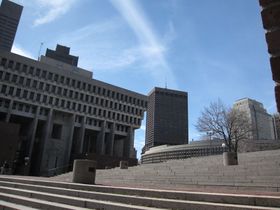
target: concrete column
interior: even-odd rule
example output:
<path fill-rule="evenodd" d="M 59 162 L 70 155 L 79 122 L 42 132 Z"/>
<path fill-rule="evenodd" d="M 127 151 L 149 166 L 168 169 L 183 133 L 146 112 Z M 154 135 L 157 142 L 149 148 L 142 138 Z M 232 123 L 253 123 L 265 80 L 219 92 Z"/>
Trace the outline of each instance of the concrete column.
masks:
<path fill-rule="evenodd" d="M 50 134 L 52 127 L 51 129 L 52 123 L 53 113 L 53 109 L 50 109 L 49 112 L 47 120 L 45 127 L 44 135 L 43 140 L 40 146 L 40 151 L 42 155 L 41 154 L 40 165 L 40 175 L 45 175 L 41 173 L 44 172 L 47 168 L 47 155 L 48 155 L 45 150 L 46 150 L 49 140 L 51 133 Z"/>
<path fill-rule="evenodd" d="M 127 134 L 127 136 L 124 141 L 124 157 L 128 158 L 132 155 L 130 154 L 134 154 L 130 151 L 133 151 L 134 143 L 134 131 L 132 127 L 129 127 Z"/>
<path fill-rule="evenodd" d="M 11 115 L 12 108 L 13 106 L 13 102 L 15 101 L 11 100 L 8 108 L 7 114 L 5 120 L 6 123 L 9 123 Z"/>
<path fill-rule="evenodd" d="M 74 113 L 71 117 L 70 126 L 69 135 L 69 139 L 67 143 L 66 144 L 66 153 L 65 153 L 66 155 L 64 163 L 64 165 L 68 165 L 70 160 L 72 145 L 73 141 L 73 137 L 75 124 L 75 119 L 76 115 Z"/>
<path fill-rule="evenodd" d="M 109 136 L 109 155 L 112 156 L 114 155 L 114 145 L 115 131 L 115 123 L 113 123 L 112 126 Z"/>
<path fill-rule="evenodd" d="M 35 138 L 38 122 L 38 117 L 40 108 L 41 107 L 37 106 L 35 116 L 33 119 L 32 123 L 30 127 L 29 134 L 29 140 L 28 151 L 27 155 L 30 159 L 31 162 L 31 158 L 34 144 L 35 140 Z"/>
<path fill-rule="evenodd" d="M 97 153 L 101 155 L 104 155 L 105 153 L 105 133 L 106 125 L 106 121 L 103 121 L 101 126 L 101 130 L 98 135 L 97 140 Z"/>
<path fill-rule="evenodd" d="M 85 128 L 86 120 L 86 116 L 84 116 L 81 123 L 81 126 L 79 134 L 79 143 L 80 141 L 79 149 L 79 153 L 81 153 L 82 155 L 83 151 L 84 144 Z"/>

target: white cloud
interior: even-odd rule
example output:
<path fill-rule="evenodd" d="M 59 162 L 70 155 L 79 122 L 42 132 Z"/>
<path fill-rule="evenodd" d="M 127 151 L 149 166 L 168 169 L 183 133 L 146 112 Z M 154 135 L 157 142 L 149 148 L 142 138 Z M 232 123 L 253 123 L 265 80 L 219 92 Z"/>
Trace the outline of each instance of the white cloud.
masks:
<path fill-rule="evenodd" d="M 174 74 L 171 69 L 165 57 L 166 49 L 164 45 L 157 36 L 152 27 L 140 5 L 136 1 L 128 0 L 111 0 L 112 3 L 126 21 L 137 37 L 140 43 L 140 48 L 144 57 L 145 57 L 148 64 L 147 66 L 151 65 L 151 73 L 155 78 L 159 79 L 168 78 L 168 83 L 173 88 L 177 88 L 177 83 Z M 170 26 L 174 35 L 174 29 L 173 25 Z"/>
<path fill-rule="evenodd" d="M 77 0 L 35 0 L 35 3 L 38 5 L 39 9 L 40 17 L 35 20 L 34 22 L 34 26 L 36 26 L 44 24 L 51 22 L 68 12 L 68 11 L 76 1 Z"/>
<path fill-rule="evenodd" d="M 33 58 L 35 57 L 29 52 L 25 50 L 21 47 L 15 44 L 14 44 L 11 51 L 16 54 L 18 54 L 26 57 Z"/>

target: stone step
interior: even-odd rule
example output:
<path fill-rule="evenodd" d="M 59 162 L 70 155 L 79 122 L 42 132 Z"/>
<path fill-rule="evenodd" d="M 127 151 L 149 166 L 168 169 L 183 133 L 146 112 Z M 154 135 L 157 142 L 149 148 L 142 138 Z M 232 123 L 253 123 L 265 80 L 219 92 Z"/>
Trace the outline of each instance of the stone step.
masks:
<path fill-rule="evenodd" d="M 126 203 L 120 203 L 109 201 L 99 200 L 93 199 L 81 198 L 73 196 L 67 196 L 55 193 L 44 193 L 39 191 L 27 190 L 18 189 L 6 187 L 0 187 L 0 192 L 5 194 L 7 198 L 16 196 L 26 198 L 31 198 L 35 200 L 39 200 L 47 203 L 47 204 L 51 203 L 55 203 L 56 207 L 54 209 L 109 209 L 124 210 L 135 209 L 150 210 L 167 209 L 165 208 L 156 208 L 141 206 L 125 204 Z M 33 201 L 28 202 L 24 205 L 32 205 Z M 42 207 L 36 207 L 41 209 L 45 209 Z M 2 198 L 0 194 L 0 198 Z"/>
<path fill-rule="evenodd" d="M 4 201 L 1 201 L 0 199 L 0 210 L 37 210 L 37 209 L 25 206 L 12 203 Z"/>
<path fill-rule="evenodd" d="M 32 198 L 38 198 L 43 199 L 51 197 L 55 202 L 65 199 L 69 203 L 74 205 L 77 201 L 82 206 L 86 206 L 85 201 L 90 202 L 94 198 L 109 200 L 124 202 L 124 198 L 129 203 L 139 202 L 136 204 L 154 205 L 162 207 L 172 208 L 176 207 L 184 209 L 187 205 L 192 205 L 196 208 L 201 208 L 206 205 L 215 206 L 219 207 L 222 202 L 225 207 L 227 203 L 229 208 L 237 208 L 236 206 L 232 206 L 233 204 L 244 205 L 244 209 L 248 209 L 250 205 L 253 210 L 257 207 L 252 207 L 253 205 L 269 207 L 280 207 L 280 196 L 268 196 L 246 195 L 227 194 L 215 193 L 191 192 L 159 190 L 136 189 L 132 188 L 123 188 L 100 186 L 76 184 L 58 182 L 42 181 L 38 180 L 34 181 L 26 179 L 21 179 L 4 178 L 0 176 L 1 181 L 0 183 L 2 192 L 9 193 L 13 192 L 23 194 L 21 193 L 36 196 Z M 78 198 L 73 196 L 78 196 L 82 198 L 82 201 Z M 71 197 L 70 201 L 64 197 Z M 54 193 L 59 194 L 55 196 L 51 194 Z M 177 203 L 179 199 L 181 202 Z"/>
<path fill-rule="evenodd" d="M 33 209 L 43 209 L 62 210 L 91 210 L 87 208 L 79 208 L 68 205 L 55 202 L 51 202 L 44 200 L 36 199 L 18 195 L 4 193 L 0 192 L 0 200 L 6 202 L 4 203 L 8 204 L 8 208 L 12 208 L 13 210 L 12 204 L 16 206 L 15 207 L 14 209 L 24 210 Z M 17 206 L 24 206 L 24 208 L 17 208 Z"/>

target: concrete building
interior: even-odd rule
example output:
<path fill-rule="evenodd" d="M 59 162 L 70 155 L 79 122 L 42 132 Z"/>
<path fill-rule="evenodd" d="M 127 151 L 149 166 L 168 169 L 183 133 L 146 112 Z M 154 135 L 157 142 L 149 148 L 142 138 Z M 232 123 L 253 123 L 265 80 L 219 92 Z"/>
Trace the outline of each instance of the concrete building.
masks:
<path fill-rule="evenodd" d="M 280 66 L 280 12 L 280 4 L 279 0 L 259 0 L 259 2 L 262 7 L 261 16 L 262 16 L 263 26 L 266 31 L 265 38 L 266 36 L 266 40 L 268 47 L 268 51 L 271 56 L 270 59 L 271 68 L 272 72 L 272 77 L 275 82 L 275 93 L 277 108 L 278 112 L 280 112 L 280 70 L 279 72 Z"/>
<path fill-rule="evenodd" d="M 188 144 L 188 102 L 188 96 L 186 92 L 179 91 L 155 87 L 148 95 L 148 104 L 146 124 L 146 135 L 144 152 L 153 147 L 166 144 L 171 145 Z"/>
<path fill-rule="evenodd" d="M 21 156 L 30 158 L 31 175 L 51 175 L 58 172 L 58 170 L 69 165 L 74 158 L 81 154 L 92 153 L 121 158 L 135 158 L 134 145 L 134 130 L 140 127 L 142 118 L 147 105 L 146 96 L 118 87 L 93 79 L 91 72 L 46 56 L 42 56 L 40 61 L 34 60 L 8 52 L 0 52 L 0 121 L 10 122 L 20 125 L 20 137 L 21 145 L 25 145 L 21 150 Z"/>
<path fill-rule="evenodd" d="M 2 0 L 2 2 L 0 8 L 0 50 L 11 51 L 14 40 L 16 33 L 18 25 L 21 15 L 23 7 L 7 0 Z"/>
<path fill-rule="evenodd" d="M 266 110 L 263 106 L 263 104 L 255 100 L 247 98 L 245 98 L 236 101 L 233 106 L 233 108 L 238 109 L 244 111 L 248 114 L 248 117 L 252 125 L 252 130 L 251 135 L 247 138 L 257 140 L 263 139 L 262 140 L 266 139 L 270 140 L 272 139 L 276 139 L 275 133 L 274 130 L 274 122 L 273 117 L 269 114 L 268 114 Z"/>

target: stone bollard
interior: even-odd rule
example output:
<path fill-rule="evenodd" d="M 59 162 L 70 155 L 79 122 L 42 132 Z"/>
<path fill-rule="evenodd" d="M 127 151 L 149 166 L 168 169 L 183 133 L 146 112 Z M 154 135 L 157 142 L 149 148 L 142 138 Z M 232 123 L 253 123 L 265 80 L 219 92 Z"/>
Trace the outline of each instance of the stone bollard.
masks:
<path fill-rule="evenodd" d="M 223 155 L 223 162 L 224 166 L 234 165 L 238 165 L 238 161 L 237 154 L 236 152 L 224 152 Z"/>
<path fill-rule="evenodd" d="M 74 160 L 73 173 L 73 175 L 72 182 L 76 183 L 91 184 L 95 184 L 96 168 L 97 164 L 96 161 L 83 159 L 76 159 L 78 160 Z"/>
<path fill-rule="evenodd" d="M 128 161 L 120 161 L 120 169 L 128 169 Z"/>

